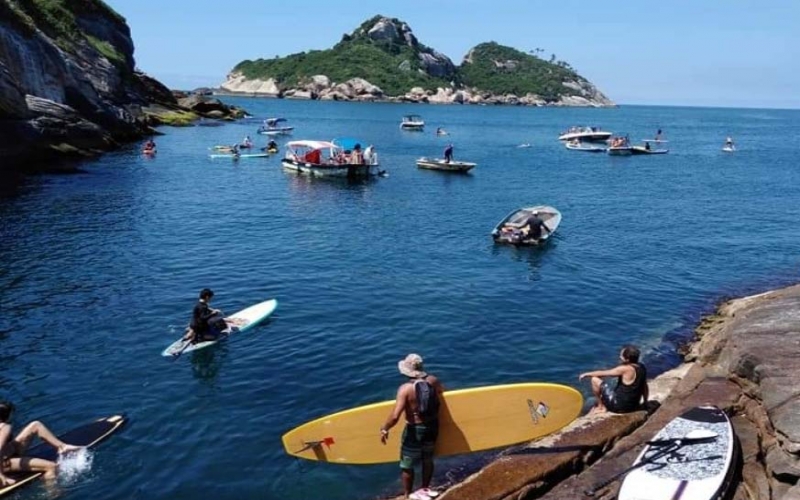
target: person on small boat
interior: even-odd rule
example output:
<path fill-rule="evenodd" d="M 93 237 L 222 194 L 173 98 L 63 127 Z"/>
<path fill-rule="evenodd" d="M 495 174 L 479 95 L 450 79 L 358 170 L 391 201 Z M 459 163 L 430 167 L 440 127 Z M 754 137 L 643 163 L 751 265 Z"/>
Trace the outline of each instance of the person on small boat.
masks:
<path fill-rule="evenodd" d="M 651 146 L 649 141 L 647 142 L 645 142 L 645 150 L 649 151 L 651 150 Z"/>
<path fill-rule="evenodd" d="M 363 155 L 364 163 L 367 164 L 372 165 L 375 157 L 374 146 L 370 144 L 365 150 Z"/>
<path fill-rule="evenodd" d="M 56 437 L 45 425 L 38 421 L 34 421 L 26 425 L 19 434 L 12 438 L 12 426 L 10 420 L 15 408 L 13 404 L 7 401 L 0 401 L 0 488 L 13 485 L 17 481 L 5 475 L 10 472 L 29 471 L 42 473 L 45 479 L 51 480 L 56 477 L 58 466 L 56 462 L 40 458 L 28 457 L 26 455 L 30 445 L 35 437 L 52 446 L 58 451 L 59 455 L 82 449 L 82 447 L 67 444 Z"/>
<path fill-rule="evenodd" d="M 446 163 L 450 163 L 453 159 L 453 144 L 450 144 L 445 148 L 444 153 L 444 162 Z"/>
<path fill-rule="evenodd" d="M 251 148 L 253 144 L 251 139 L 249 135 L 246 135 L 243 140 L 241 144 L 241 147 L 246 148 Z"/>
<path fill-rule="evenodd" d="M 398 371 L 409 379 L 398 388 L 395 405 L 380 431 L 381 443 L 386 445 L 390 430 L 404 417 L 406 424 L 403 431 L 400 452 L 400 461 L 401 477 L 406 498 L 413 500 L 429 500 L 439 495 L 437 491 L 430 489 L 434 468 L 434 450 L 439 432 L 439 409 L 443 397 L 444 387 L 438 378 L 424 371 L 422 356 L 412 353 L 398 363 Z M 421 464 L 422 480 L 421 489 L 413 491 L 415 468 Z"/>
<path fill-rule="evenodd" d="M 349 159 L 349 164 L 360 165 L 364 164 L 364 156 L 361 150 L 361 144 L 355 144 L 355 145 Z"/>
<path fill-rule="evenodd" d="M 270 153 L 277 153 L 278 151 L 278 147 L 277 143 L 273 140 L 270 140 L 267 144 L 265 150 Z"/>
<path fill-rule="evenodd" d="M 725 143 L 725 147 L 732 148 L 734 147 L 734 143 L 731 137 L 729 135 L 726 139 Z"/>
<path fill-rule="evenodd" d="M 626 413 L 638 410 L 642 403 L 646 403 L 649 397 L 649 388 L 647 382 L 647 372 L 645 366 L 639 362 L 640 352 L 636 346 L 626 345 L 621 350 L 619 356 L 620 364 L 612 369 L 587 372 L 579 375 L 579 380 L 586 378 L 591 378 L 592 391 L 596 399 L 596 404 L 589 413 L 600 413 L 608 411 L 615 413 Z M 617 383 L 613 389 L 603 381 L 603 377 L 617 377 Z"/>
<path fill-rule="evenodd" d="M 199 299 L 193 310 L 192 317 L 190 324 L 183 338 L 184 341 L 189 341 L 193 343 L 216 340 L 220 336 L 224 330 L 224 326 L 220 321 L 224 322 L 221 311 L 217 309 L 212 309 L 209 305 L 215 293 L 210 288 L 204 288 L 199 295 Z"/>
<path fill-rule="evenodd" d="M 539 240 L 545 233 L 549 234 L 551 232 L 544 222 L 539 216 L 539 211 L 535 210 L 525 219 L 523 224 L 520 228 L 526 239 L 530 239 Z"/>

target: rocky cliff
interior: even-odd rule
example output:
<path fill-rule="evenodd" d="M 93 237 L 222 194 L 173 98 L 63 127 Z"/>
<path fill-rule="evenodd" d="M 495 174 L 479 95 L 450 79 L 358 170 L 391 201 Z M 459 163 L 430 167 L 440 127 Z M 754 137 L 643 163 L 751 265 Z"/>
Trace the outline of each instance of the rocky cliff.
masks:
<path fill-rule="evenodd" d="M 221 92 L 284 98 L 359 101 L 397 101 L 402 102 L 587 106 L 614 106 L 613 102 L 562 61 L 545 61 L 536 56 L 491 42 L 478 45 L 469 52 L 460 66 L 456 66 L 447 56 L 419 42 L 408 25 L 398 19 L 376 16 L 366 21 L 331 49 L 294 54 L 283 58 L 248 60 L 237 64 L 220 87 Z"/>
<path fill-rule="evenodd" d="M 152 132 L 148 125 L 161 123 L 157 116 L 167 110 L 175 112 L 190 112 L 180 107 L 170 91 L 157 81 L 135 70 L 133 41 L 125 20 L 100 0 L 0 0 L 0 159 L 0 172 L 20 169 L 65 156 L 85 156 L 113 148 L 121 142 L 132 140 Z M 158 104 L 157 113 L 145 113 L 154 102 Z"/>

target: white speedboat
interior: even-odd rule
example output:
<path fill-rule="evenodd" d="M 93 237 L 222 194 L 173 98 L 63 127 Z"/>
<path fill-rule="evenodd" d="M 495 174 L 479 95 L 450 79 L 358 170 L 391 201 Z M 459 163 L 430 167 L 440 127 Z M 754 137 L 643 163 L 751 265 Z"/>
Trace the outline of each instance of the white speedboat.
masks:
<path fill-rule="evenodd" d="M 589 145 L 584 144 L 579 141 L 574 140 L 565 143 L 565 147 L 570 150 L 597 153 L 606 151 L 606 147 Z"/>
<path fill-rule="evenodd" d="M 604 131 L 601 130 L 597 127 L 571 127 L 569 130 L 561 134 L 558 139 L 562 141 L 567 141 L 576 140 L 586 142 L 602 142 L 607 140 L 612 136 L 612 132 Z"/>
<path fill-rule="evenodd" d="M 363 160 L 359 163 L 350 163 L 353 159 L 352 154 L 348 156 L 342 146 L 326 141 L 301 140 L 288 142 L 286 146 L 286 153 L 281 162 L 284 169 L 315 177 L 364 178 L 379 174 L 379 166 L 377 162 L 377 155 L 373 155 L 369 160 Z"/>
<path fill-rule="evenodd" d="M 465 173 L 477 166 L 477 163 L 454 161 L 448 161 L 438 158 L 426 158 L 424 157 L 417 160 L 416 163 L 417 167 L 423 169 Z"/>
<path fill-rule="evenodd" d="M 515 245 L 540 245 L 546 242 L 555 232 L 560 224 L 562 217 L 560 212 L 553 207 L 545 205 L 526 207 L 518 209 L 508 214 L 505 218 L 500 221 L 491 233 L 494 240 L 499 243 L 507 243 Z M 530 238 L 523 233 L 522 229 L 533 212 L 537 212 L 537 216 L 541 219 L 548 231 L 544 233 L 538 238 Z"/>
<path fill-rule="evenodd" d="M 423 131 L 425 123 L 419 115 L 407 115 L 403 117 L 400 126 L 401 130 L 418 131 Z"/>
<path fill-rule="evenodd" d="M 633 148 L 630 143 L 629 139 L 625 136 L 620 136 L 612 138 L 608 140 L 609 146 L 606 151 L 609 155 L 614 156 L 631 156 L 633 153 Z"/>

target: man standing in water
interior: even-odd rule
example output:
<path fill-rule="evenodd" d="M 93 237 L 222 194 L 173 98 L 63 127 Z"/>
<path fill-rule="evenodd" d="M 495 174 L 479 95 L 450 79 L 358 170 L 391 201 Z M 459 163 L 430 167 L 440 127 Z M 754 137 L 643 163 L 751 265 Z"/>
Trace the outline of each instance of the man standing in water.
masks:
<path fill-rule="evenodd" d="M 25 455 L 32 441 L 36 437 L 57 449 L 58 453 L 62 454 L 83 449 L 80 447 L 67 444 L 60 440 L 46 427 L 40 422 L 36 421 L 29 423 L 15 438 L 11 438 L 12 427 L 9 421 L 14 410 L 14 405 L 5 401 L 0 401 L 0 487 L 13 485 L 16 481 L 4 474 L 9 472 L 30 471 L 43 473 L 44 478 L 50 480 L 56 477 L 58 463 L 39 458 L 26 457 Z"/>
<path fill-rule="evenodd" d="M 647 382 L 647 374 L 645 366 L 639 362 L 640 352 L 637 347 L 630 345 L 625 345 L 620 352 L 620 365 L 611 369 L 588 372 L 580 374 L 579 381 L 589 376 L 591 379 L 592 391 L 597 401 L 590 413 L 600 413 L 608 411 L 616 413 L 626 413 L 636 411 L 642 403 L 646 403 L 649 396 L 649 390 Z M 601 377 L 617 377 L 616 386 L 612 389 L 607 383 L 603 381 Z"/>
<path fill-rule="evenodd" d="M 385 446 L 391 428 L 397 424 L 401 416 L 405 416 L 406 424 L 402 437 L 400 456 L 401 477 L 406 498 L 413 500 L 426 500 L 438 496 L 438 492 L 429 488 L 434 469 L 433 454 L 439 428 L 438 412 L 444 388 L 436 377 L 428 374 L 424 371 L 422 357 L 417 354 L 410 354 L 398 363 L 399 372 L 410 379 L 399 387 L 395 406 L 384 424 L 380 429 L 381 441 Z M 421 463 L 422 473 L 422 488 L 412 493 L 414 481 L 415 466 Z"/>

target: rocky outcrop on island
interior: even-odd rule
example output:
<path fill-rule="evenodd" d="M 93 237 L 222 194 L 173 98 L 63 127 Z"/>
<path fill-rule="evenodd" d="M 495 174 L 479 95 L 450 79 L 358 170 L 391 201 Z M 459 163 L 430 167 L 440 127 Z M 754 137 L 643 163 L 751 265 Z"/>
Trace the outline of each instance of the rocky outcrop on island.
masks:
<path fill-rule="evenodd" d="M 196 119 L 201 114 L 180 105 L 169 90 L 156 80 L 136 70 L 133 56 L 134 46 L 126 21 L 100 0 L 56 0 L 45 2 L 0 0 L 0 159 L 0 171 L 16 171 L 66 156 L 82 157 L 117 147 L 120 143 L 136 139 L 153 132 L 149 126 L 169 122 L 177 116 L 182 120 Z M 222 116 L 231 116 L 231 111 L 226 109 Z"/>
<path fill-rule="evenodd" d="M 705 318 L 697 328 L 695 342 L 685 350 L 685 362 L 650 382 L 651 395 L 647 410 L 622 415 L 598 414 L 581 417 L 557 434 L 486 456 L 464 470 L 440 472 L 433 482 L 444 492 L 437 498 L 444 500 L 573 500 L 584 497 L 584 493 L 629 468 L 649 440 L 672 419 L 694 406 L 715 405 L 728 413 L 737 436 L 741 454 L 727 498 L 734 500 L 796 500 L 800 498 L 800 369 L 798 358 L 800 347 L 800 286 L 793 287 L 730 301 L 720 306 L 715 314 Z M 617 499 L 621 480 L 600 487 L 592 498 L 600 500 Z"/>
<path fill-rule="evenodd" d="M 613 102 L 563 61 L 545 61 L 536 56 L 491 42 L 472 48 L 458 67 L 447 56 L 419 42 L 406 22 L 382 16 L 376 16 L 365 22 L 331 49 L 306 52 L 279 58 L 244 61 L 235 66 L 219 90 L 224 93 L 281 98 L 350 101 L 379 101 L 449 104 L 501 104 L 539 106 L 614 106 Z"/>

